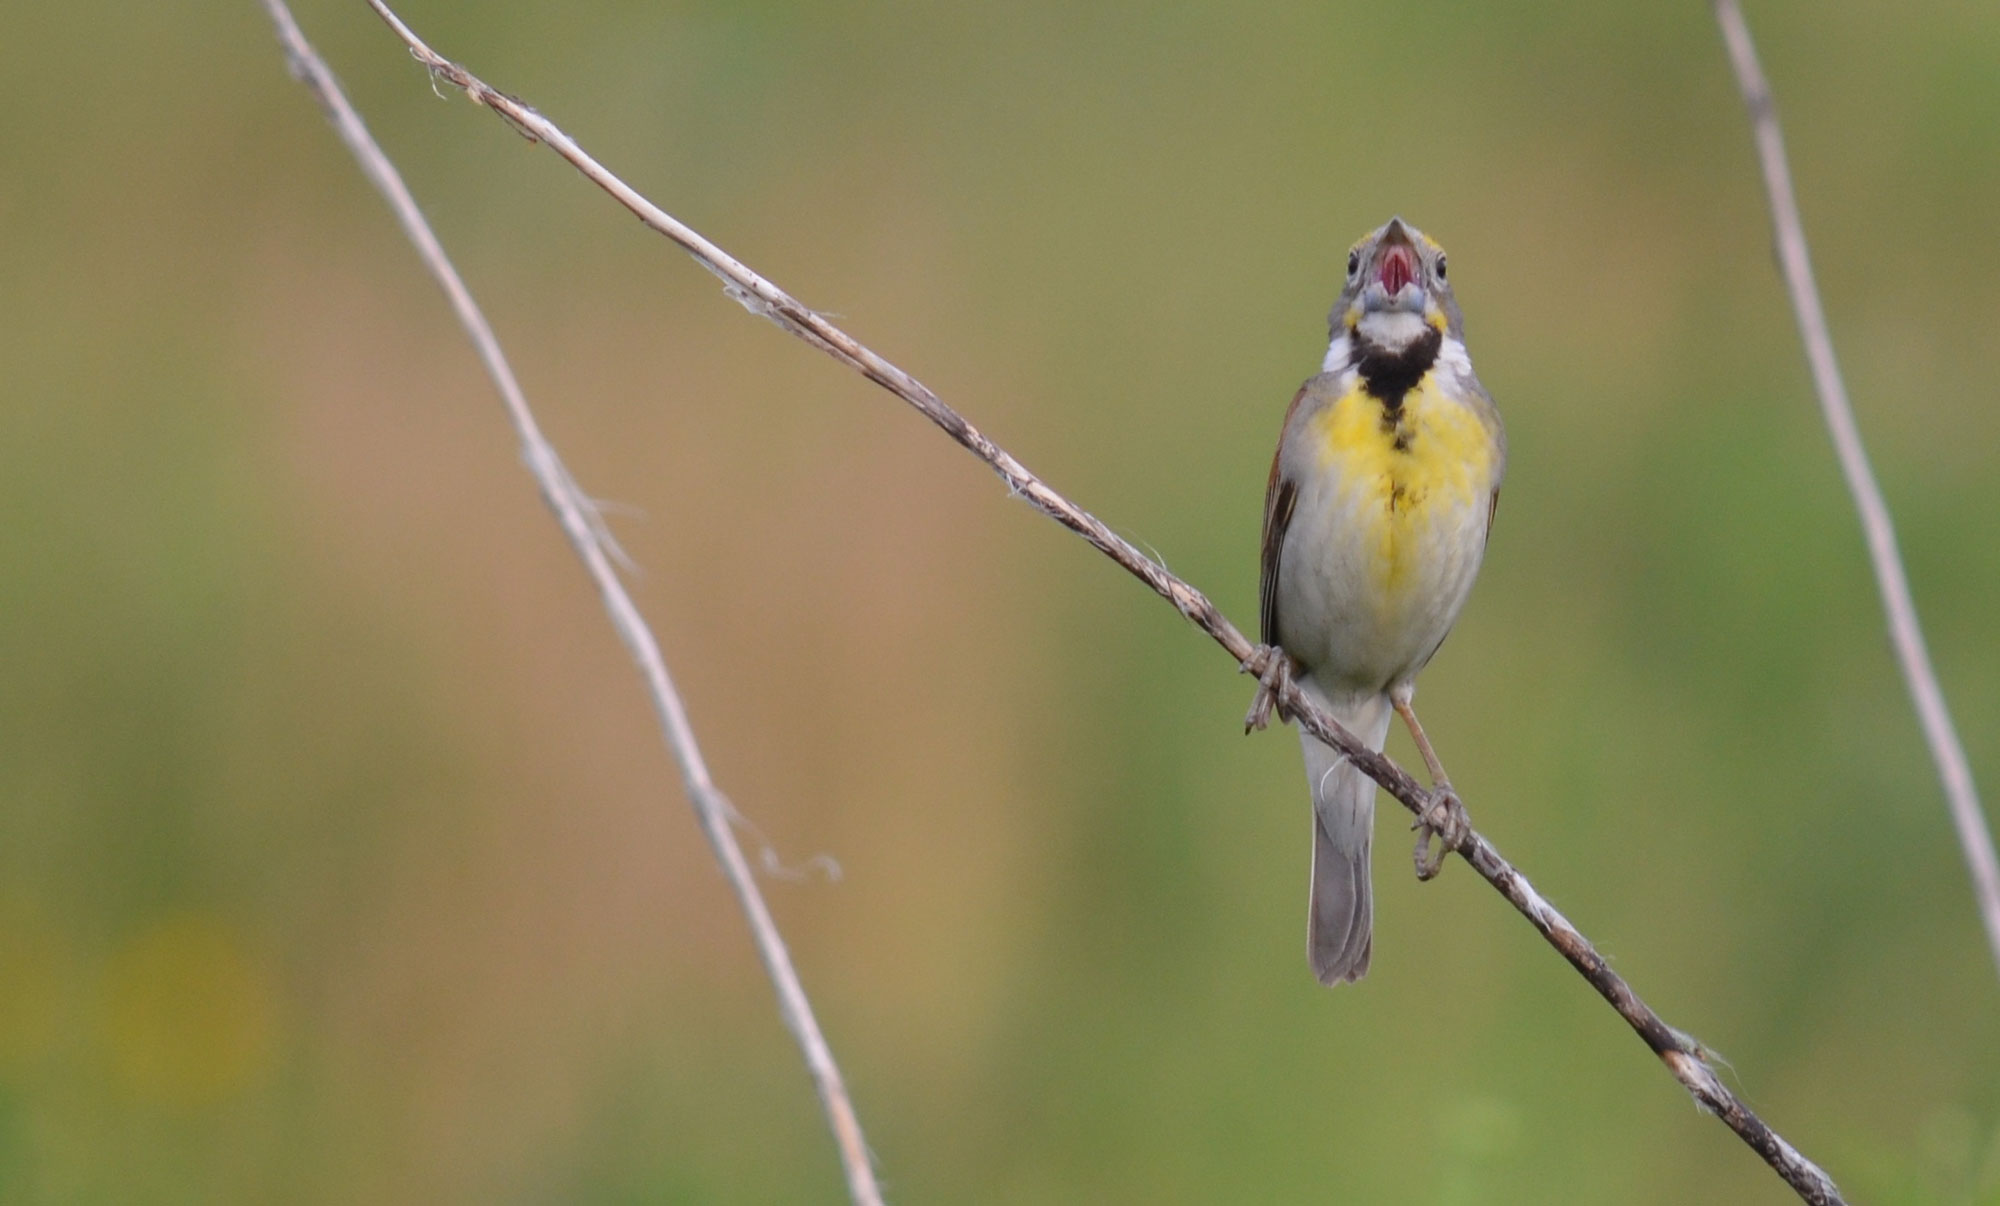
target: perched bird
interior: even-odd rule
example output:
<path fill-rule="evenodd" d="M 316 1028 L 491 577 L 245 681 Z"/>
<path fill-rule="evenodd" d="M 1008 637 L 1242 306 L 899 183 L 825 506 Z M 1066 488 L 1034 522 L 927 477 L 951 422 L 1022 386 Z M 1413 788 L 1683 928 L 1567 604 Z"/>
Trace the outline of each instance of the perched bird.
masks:
<path fill-rule="evenodd" d="M 1320 374 L 1305 381 L 1287 412 L 1268 483 L 1261 556 L 1262 645 L 1247 665 L 1263 681 L 1248 722 L 1260 728 L 1288 676 L 1372 751 L 1383 748 L 1393 711 L 1406 722 L 1433 780 L 1431 804 L 1418 822 L 1417 873 L 1427 879 L 1439 869 L 1427 852 L 1434 832 L 1453 847 L 1468 828 L 1465 814 L 1411 706 L 1415 678 L 1437 651 L 1461 610 L 1482 561 L 1507 455 L 1500 415 L 1471 368 L 1441 246 L 1397 217 L 1350 249 L 1345 286 L 1329 315 L 1330 343 Z M 1334 749 L 1301 732 L 1314 817 L 1308 946 L 1312 971 L 1326 985 L 1360 979 L 1370 965 L 1372 920 L 1370 854 L 1376 784 Z"/>

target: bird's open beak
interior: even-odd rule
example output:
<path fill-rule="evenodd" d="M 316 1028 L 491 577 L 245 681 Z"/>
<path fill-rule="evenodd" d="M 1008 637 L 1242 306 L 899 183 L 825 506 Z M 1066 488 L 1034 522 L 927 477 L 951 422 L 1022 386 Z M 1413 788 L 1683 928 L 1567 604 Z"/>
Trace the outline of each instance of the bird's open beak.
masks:
<path fill-rule="evenodd" d="M 1400 218 L 1393 218 L 1377 244 L 1370 270 L 1371 278 L 1360 299 L 1367 312 L 1423 312 L 1425 308 L 1425 290 L 1420 282 L 1419 261 L 1412 237 Z"/>

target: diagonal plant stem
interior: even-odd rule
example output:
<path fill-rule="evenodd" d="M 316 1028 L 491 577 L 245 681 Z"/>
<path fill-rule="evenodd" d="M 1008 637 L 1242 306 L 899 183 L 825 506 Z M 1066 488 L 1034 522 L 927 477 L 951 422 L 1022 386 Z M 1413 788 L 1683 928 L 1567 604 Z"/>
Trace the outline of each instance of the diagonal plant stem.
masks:
<path fill-rule="evenodd" d="M 1219 644 L 1242 669 L 1256 648 L 1202 592 L 1165 569 L 1037 477 L 923 384 L 657 206 L 588 155 L 559 127 L 519 100 L 497 90 L 429 48 L 380 0 L 367 1 L 432 75 L 460 89 L 532 141 L 544 143 L 659 234 L 664 235 L 722 280 L 728 297 L 821 350 L 909 404 L 1000 475 L 1011 493 L 1077 534 L 1158 593 Z M 1827 1175 L 1771 1129 L 1722 1083 L 1708 1063 L 1708 1053 L 1695 1039 L 1667 1025 L 1606 962 L 1586 938 L 1480 835 L 1470 831 L 1453 849 L 1522 914 L 1617 1012 L 1706 1111 L 1714 1114 L 1765 1160 L 1801 1199 L 1816 1206 L 1837 1206 L 1845 1201 Z M 1336 748 L 1412 812 L 1421 815 L 1430 802 L 1426 790 L 1394 761 L 1362 745 L 1293 684 L 1287 684 L 1278 702 L 1304 729 Z"/>
<path fill-rule="evenodd" d="M 797 1039 L 837 1144 L 850 1195 L 859 1206 L 881 1206 L 882 1199 L 856 1112 L 788 952 L 730 824 L 736 812 L 712 778 L 657 641 L 621 581 L 614 562 L 619 556 L 591 501 L 581 491 L 542 432 L 490 326 L 399 176 L 281 0 L 263 0 L 294 76 L 310 90 L 372 184 L 383 195 L 426 266 L 440 284 L 502 398 L 538 487 L 599 591 L 614 626 L 640 668 L 697 817 L 746 915 L 759 953 L 776 990 L 781 1015 Z"/>
<path fill-rule="evenodd" d="M 2000 864 L 1965 753 L 1931 662 L 1899 551 L 1891 515 L 1873 473 L 1835 357 L 1826 317 L 1818 294 L 1772 94 L 1737 0 L 1714 0 L 1715 13 L 1749 117 L 1769 201 L 1779 262 L 1797 321 L 1819 401 L 1841 469 L 1856 506 L 1888 622 L 1890 639 L 1942 785 L 1971 879 L 1976 902 L 1996 964 L 2000 971 Z"/>

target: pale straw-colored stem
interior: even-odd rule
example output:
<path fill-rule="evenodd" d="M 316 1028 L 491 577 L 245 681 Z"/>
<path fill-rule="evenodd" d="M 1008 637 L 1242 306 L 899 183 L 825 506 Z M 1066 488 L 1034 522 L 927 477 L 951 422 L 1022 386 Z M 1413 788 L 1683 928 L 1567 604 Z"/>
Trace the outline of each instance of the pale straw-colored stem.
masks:
<path fill-rule="evenodd" d="M 726 294 L 750 310 L 832 356 L 912 406 L 998 474 L 1012 494 L 1077 534 L 1155 591 L 1219 644 L 1241 668 L 1256 648 L 1200 591 L 1142 553 L 1092 515 L 1053 489 L 917 380 L 651 202 L 586 153 L 553 122 L 430 49 L 380 0 L 367 1 L 434 77 L 454 85 L 530 139 L 546 145 L 658 233 L 663 234 L 723 281 Z M 1775 1170 L 1801 1199 L 1816 1206 L 1836 1206 L 1844 1201 L 1827 1175 L 1757 1117 L 1713 1072 L 1705 1049 L 1691 1037 L 1667 1025 L 1606 962 L 1587 939 L 1479 834 L 1470 831 L 1453 849 L 1524 916 L 1619 1014 L 1704 1110 L 1718 1117 Z M 1362 745 L 1294 684 L 1286 684 L 1278 703 L 1306 730 L 1343 753 L 1404 806 L 1419 815 L 1430 803 L 1426 790 L 1393 760 Z"/>
<path fill-rule="evenodd" d="M 616 552 L 591 501 L 578 487 L 541 430 L 491 328 L 403 182 L 281 0 L 263 0 L 295 76 L 313 93 L 369 180 L 387 200 L 403 231 L 443 290 L 501 396 L 531 474 L 595 585 L 615 628 L 637 662 L 696 815 L 748 921 L 757 950 L 775 987 L 781 1016 L 796 1037 L 836 1141 L 851 1198 L 863 1206 L 880 1206 L 882 1199 L 856 1112 L 787 950 L 730 824 L 735 810 L 714 783 L 658 643 L 620 579 L 614 561 Z"/>
<path fill-rule="evenodd" d="M 1892 518 L 1871 467 L 1837 363 L 1817 288 L 1771 91 L 1737 0 L 1715 0 L 1714 9 L 1751 123 L 1771 213 L 1779 263 L 1797 321 L 1817 395 L 1844 478 L 1855 502 L 1887 620 L 1891 642 L 1937 771 L 1971 878 L 1974 897 L 1996 965 L 2000 971 L 2000 864 L 1966 756 L 1930 658 L 1898 547 Z"/>

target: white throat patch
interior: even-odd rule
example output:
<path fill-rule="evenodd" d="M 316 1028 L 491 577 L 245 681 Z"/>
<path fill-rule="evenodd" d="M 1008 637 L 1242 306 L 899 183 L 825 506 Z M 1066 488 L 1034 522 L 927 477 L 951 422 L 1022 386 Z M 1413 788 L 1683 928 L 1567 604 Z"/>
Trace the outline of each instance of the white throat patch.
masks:
<path fill-rule="evenodd" d="M 1391 353 L 1403 350 L 1424 334 L 1428 326 L 1421 314 L 1406 311 L 1372 312 L 1364 314 L 1357 325 L 1357 332 L 1365 341 Z"/>

